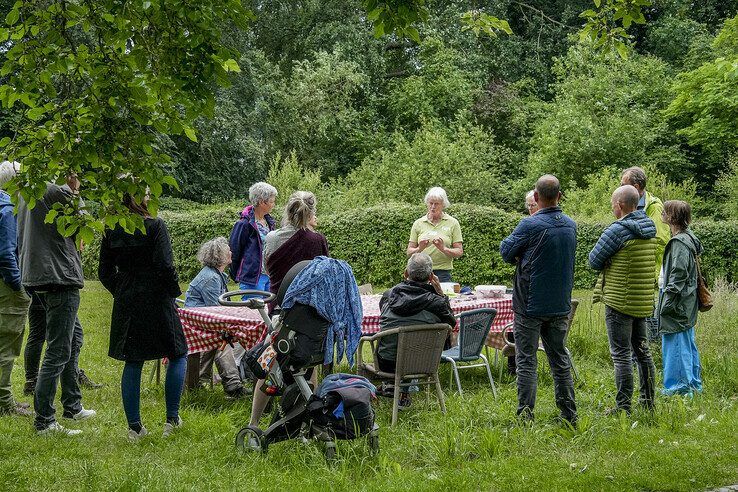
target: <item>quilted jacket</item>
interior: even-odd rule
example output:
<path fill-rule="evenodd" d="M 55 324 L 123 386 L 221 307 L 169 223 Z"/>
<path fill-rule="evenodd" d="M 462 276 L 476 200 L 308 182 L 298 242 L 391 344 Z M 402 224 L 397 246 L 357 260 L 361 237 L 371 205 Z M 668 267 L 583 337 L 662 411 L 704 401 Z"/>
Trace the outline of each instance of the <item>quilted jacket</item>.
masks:
<path fill-rule="evenodd" d="M 654 292 L 657 275 L 655 268 L 657 252 L 656 228 L 654 223 L 643 210 L 636 210 L 607 227 L 589 254 L 589 263 L 592 268 L 602 272 L 598 280 L 593 301 L 597 302 L 601 300 L 608 306 L 622 313 L 635 317 L 646 317 L 652 315 L 654 306 Z"/>

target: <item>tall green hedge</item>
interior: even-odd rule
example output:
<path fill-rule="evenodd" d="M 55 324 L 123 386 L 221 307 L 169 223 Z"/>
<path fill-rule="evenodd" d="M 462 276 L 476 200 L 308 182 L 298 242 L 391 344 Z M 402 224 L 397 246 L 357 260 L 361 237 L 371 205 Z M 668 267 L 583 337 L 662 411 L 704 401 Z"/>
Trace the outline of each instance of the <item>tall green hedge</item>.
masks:
<path fill-rule="evenodd" d="M 400 279 L 406 260 L 405 252 L 412 223 L 425 212 L 422 206 L 388 204 L 384 206 L 361 209 L 353 209 L 330 215 L 319 215 L 319 228 L 328 239 L 331 255 L 347 261 L 352 267 L 359 282 L 385 286 L 392 285 Z M 489 283 L 511 284 L 514 268 L 502 262 L 499 252 L 499 242 L 511 232 L 521 217 L 492 207 L 458 204 L 449 208 L 448 212 L 459 220 L 464 238 L 464 256 L 454 262 L 454 280 L 466 285 Z M 160 214 L 167 224 L 172 240 L 176 266 L 183 281 L 193 278 L 201 268 L 195 257 L 199 244 L 218 235 L 228 237 L 241 209 L 231 206 L 216 209 L 211 206 L 206 209 L 177 212 L 165 211 Z M 704 243 L 703 269 L 710 280 L 720 277 L 732 282 L 738 280 L 738 222 L 702 222 L 694 225 L 694 232 Z M 594 284 L 595 274 L 587 265 L 587 255 L 604 228 L 604 224 L 579 221 L 578 226 L 578 246 L 576 254 L 575 284 L 576 288 L 589 288 Z M 85 274 L 88 278 L 96 278 L 99 240 L 85 247 L 83 254 Z"/>

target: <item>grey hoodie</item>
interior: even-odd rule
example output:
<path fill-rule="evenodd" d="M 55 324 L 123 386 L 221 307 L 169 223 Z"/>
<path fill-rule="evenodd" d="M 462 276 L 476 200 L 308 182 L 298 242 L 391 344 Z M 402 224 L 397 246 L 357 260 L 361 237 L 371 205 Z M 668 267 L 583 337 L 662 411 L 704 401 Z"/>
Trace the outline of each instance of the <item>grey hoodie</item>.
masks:
<path fill-rule="evenodd" d="M 46 193 L 33 209 L 29 209 L 27 204 L 22 198 L 19 202 L 17 219 L 18 223 L 18 238 L 19 260 L 23 286 L 30 289 L 84 288 L 81 258 L 73 237 L 63 237 L 57 230 L 56 223 L 48 224 L 44 223 L 46 215 L 55 203 L 66 203 L 73 199 L 73 193 L 67 185 L 48 184 Z"/>

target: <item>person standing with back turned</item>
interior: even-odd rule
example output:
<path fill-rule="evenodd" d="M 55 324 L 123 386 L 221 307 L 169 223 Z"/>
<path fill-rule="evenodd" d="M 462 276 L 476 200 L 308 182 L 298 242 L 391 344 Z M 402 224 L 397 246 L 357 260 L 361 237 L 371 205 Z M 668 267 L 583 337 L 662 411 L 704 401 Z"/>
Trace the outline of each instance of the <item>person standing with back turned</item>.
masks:
<path fill-rule="evenodd" d="M 515 286 L 513 295 L 514 333 L 516 348 L 518 403 L 517 413 L 522 419 L 533 420 L 537 386 L 537 353 L 539 336 L 542 340 L 553 376 L 556 403 L 562 419 L 572 425 L 576 425 L 577 415 L 570 359 L 564 345 L 568 328 L 568 318 L 571 308 L 576 240 L 576 223 L 562 212 L 558 204 L 561 197 L 559 180 L 553 175 L 544 175 L 538 179 L 533 196 L 540 209 L 536 213 L 521 220 L 512 234 L 502 241 L 500 251 L 503 260 L 516 266 Z"/>

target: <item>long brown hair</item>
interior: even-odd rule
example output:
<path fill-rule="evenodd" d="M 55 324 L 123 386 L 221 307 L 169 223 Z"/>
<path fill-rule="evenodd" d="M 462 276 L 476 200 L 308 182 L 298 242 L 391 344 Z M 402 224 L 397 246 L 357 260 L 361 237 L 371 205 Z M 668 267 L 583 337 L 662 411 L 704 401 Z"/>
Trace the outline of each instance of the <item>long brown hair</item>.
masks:
<path fill-rule="evenodd" d="M 123 203 L 132 213 L 140 215 L 145 218 L 150 218 L 152 217 L 145 203 L 139 203 L 135 200 L 131 194 L 125 193 L 123 197 Z"/>

